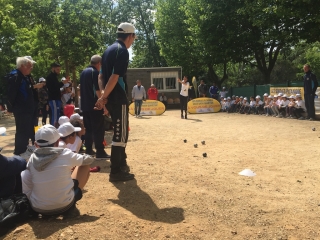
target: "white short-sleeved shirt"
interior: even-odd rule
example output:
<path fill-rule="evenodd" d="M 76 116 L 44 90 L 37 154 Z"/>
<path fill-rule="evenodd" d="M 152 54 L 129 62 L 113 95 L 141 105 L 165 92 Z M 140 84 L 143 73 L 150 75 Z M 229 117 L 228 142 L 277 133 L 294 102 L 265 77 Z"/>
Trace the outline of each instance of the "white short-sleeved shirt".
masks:
<path fill-rule="evenodd" d="M 182 85 L 181 88 L 180 95 L 184 96 L 185 97 L 189 96 L 188 95 L 189 86 L 189 82 L 185 83 L 187 84 L 180 84 Z"/>
<path fill-rule="evenodd" d="M 74 152 L 78 153 L 82 145 L 82 141 L 80 137 L 78 136 L 76 136 L 75 142 L 72 144 L 67 144 L 66 147 L 67 148 Z"/>
<path fill-rule="evenodd" d="M 301 108 L 306 111 L 305 102 L 302 100 L 298 100 L 300 101 L 296 101 L 297 107 Z"/>
<path fill-rule="evenodd" d="M 255 106 L 256 102 L 257 101 L 250 101 L 250 105 L 251 107 Z"/>

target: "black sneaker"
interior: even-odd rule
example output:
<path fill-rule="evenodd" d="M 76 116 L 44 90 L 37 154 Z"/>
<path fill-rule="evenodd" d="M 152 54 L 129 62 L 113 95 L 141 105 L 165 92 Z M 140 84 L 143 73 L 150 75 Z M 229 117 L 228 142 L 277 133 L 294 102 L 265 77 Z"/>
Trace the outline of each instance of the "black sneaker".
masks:
<path fill-rule="evenodd" d="M 122 171 L 118 173 L 113 174 L 111 173 L 110 172 L 109 179 L 110 182 L 125 181 L 133 180 L 134 178 L 134 174 L 126 173 L 128 172 L 122 172 Z"/>
<path fill-rule="evenodd" d="M 94 155 L 97 153 L 93 150 L 86 150 L 85 154 L 86 153 L 88 155 Z"/>
<path fill-rule="evenodd" d="M 96 155 L 95 159 L 97 160 L 101 160 L 111 158 L 111 156 L 104 152 L 100 153 L 98 153 L 100 152 L 96 153 Z"/>
<path fill-rule="evenodd" d="M 130 171 L 130 167 L 127 165 L 125 166 L 120 167 L 121 171 L 124 172 L 129 173 Z"/>
<path fill-rule="evenodd" d="M 184 119 L 184 117 L 185 116 L 181 115 L 181 119 Z"/>
<path fill-rule="evenodd" d="M 185 115 L 185 119 L 187 119 L 187 115 Z"/>

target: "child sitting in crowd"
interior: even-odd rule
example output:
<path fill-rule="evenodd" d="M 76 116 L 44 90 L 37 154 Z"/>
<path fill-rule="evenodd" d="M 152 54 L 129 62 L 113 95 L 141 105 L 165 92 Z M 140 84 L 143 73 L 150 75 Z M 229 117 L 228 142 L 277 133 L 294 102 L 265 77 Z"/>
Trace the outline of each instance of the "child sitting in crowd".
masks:
<path fill-rule="evenodd" d="M 305 119 L 302 115 L 302 113 L 306 112 L 305 102 L 303 101 L 301 96 L 300 94 L 296 94 L 296 104 L 294 110 L 293 108 L 294 114 L 294 116 L 300 120 L 304 120 Z"/>
<path fill-rule="evenodd" d="M 272 116 L 272 112 L 273 113 L 271 109 L 273 102 L 273 98 L 270 94 L 270 97 L 269 95 L 264 103 L 264 107 L 262 108 L 264 108 L 265 116 Z"/>
<path fill-rule="evenodd" d="M 254 114 L 258 115 L 262 114 L 263 110 L 264 103 L 261 101 L 261 98 L 258 94 L 256 97 L 255 112 Z"/>
<path fill-rule="evenodd" d="M 34 211 L 43 215 L 52 215 L 64 213 L 75 206 L 76 202 L 82 198 L 82 191 L 89 178 L 89 166 L 95 159 L 88 155 L 82 155 L 74 153 L 69 149 L 65 148 L 58 148 L 60 135 L 57 129 L 50 125 L 44 125 L 39 129 L 35 135 L 35 144 L 37 148 L 31 156 L 27 166 L 27 170 L 22 172 L 22 185 L 23 191 L 27 196 Z M 76 131 L 70 123 L 64 123 L 60 127 L 68 124 L 70 131 L 65 127 L 59 130 L 68 137 L 68 142 L 75 138 L 69 136 Z M 72 167 L 77 166 L 72 173 L 71 171 Z"/>

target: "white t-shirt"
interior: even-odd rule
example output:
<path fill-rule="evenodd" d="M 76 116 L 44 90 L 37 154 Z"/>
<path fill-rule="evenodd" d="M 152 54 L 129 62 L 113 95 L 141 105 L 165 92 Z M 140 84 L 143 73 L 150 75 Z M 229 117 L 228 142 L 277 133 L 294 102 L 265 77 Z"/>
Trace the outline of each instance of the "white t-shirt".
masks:
<path fill-rule="evenodd" d="M 286 107 L 289 103 L 291 101 L 287 100 L 284 100 L 286 101 L 282 100 L 280 104 L 282 107 Z"/>
<path fill-rule="evenodd" d="M 182 85 L 181 88 L 180 95 L 185 96 L 183 97 L 187 97 L 188 96 L 189 82 L 185 83 L 187 84 L 180 84 Z"/>
<path fill-rule="evenodd" d="M 66 147 L 67 148 L 74 152 L 78 153 L 82 145 L 82 141 L 80 137 L 78 136 L 76 136 L 75 142 L 72 144 L 67 144 Z"/>
<path fill-rule="evenodd" d="M 85 156 L 74 153 L 69 149 L 65 148 L 60 155 L 51 162 L 41 171 L 36 170 L 30 160 L 27 165 L 27 170 L 22 172 L 23 186 L 23 191 L 28 197 L 31 203 L 32 207 L 36 210 L 40 209 L 45 211 L 59 209 L 66 207 L 74 200 L 74 193 L 73 189 L 74 185 L 71 175 L 71 169 L 75 166 L 82 166 Z"/>
<path fill-rule="evenodd" d="M 256 101 L 250 101 L 250 106 L 253 107 L 256 105 Z"/>
<path fill-rule="evenodd" d="M 300 108 L 301 108 L 305 111 L 306 111 L 305 102 L 302 100 L 298 100 L 300 101 L 296 101 L 297 107 Z"/>

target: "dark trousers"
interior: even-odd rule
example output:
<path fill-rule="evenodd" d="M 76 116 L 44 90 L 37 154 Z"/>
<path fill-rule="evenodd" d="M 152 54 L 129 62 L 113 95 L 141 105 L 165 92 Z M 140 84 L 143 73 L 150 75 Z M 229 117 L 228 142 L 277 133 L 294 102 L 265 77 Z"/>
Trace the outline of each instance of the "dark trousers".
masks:
<path fill-rule="evenodd" d="M 128 129 L 129 123 L 128 114 L 129 110 L 128 108 L 128 104 L 113 104 L 108 103 L 106 107 L 110 114 L 112 119 L 114 133 L 112 142 L 111 153 L 111 173 L 117 173 L 121 171 L 121 167 L 127 165 L 126 159 L 127 157 L 125 150 L 128 139 Z"/>
<path fill-rule="evenodd" d="M 135 115 L 140 115 L 142 103 L 142 100 L 136 100 L 134 101 L 135 111 Z"/>
<path fill-rule="evenodd" d="M 34 115 L 33 111 L 29 113 L 14 113 L 15 122 L 16 126 L 15 143 L 14 155 L 19 155 L 25 152 L 29 143 L 29 138 L 33 138 L 34 140 Z"/>
<path fill-rule="evenodd" d="M 48 115 L 49 113 L 49 119 L 51 119 L 51 110 L 49 106 L 48 112 L 46 108 L 47 105 L 43 106 L 41 109 L 42 121 L 42 125 L 45 125 L 47 120 Z"/>
<path fill-rule="evenodd" d="M 186 115 L 187 115 L 187 110 L 188 96 L 184 96 L 180 95 L 180 101 L 181 113 L 182 115 L 184 110 Z"/>
<path fill-rule="evenodd" d="M 315 116 L 315 111 L 314 98 L 314 94 L 304 94 L 305 101 L 305 105 L 307 110 L 307 118 L 313 118 L 314 120 Z"/>
<path fill-rule="evenodd" d="M 86 129 L 85 138 L 85 143 L 86 151 L 91 151 L 93 142 L 95 143 L 95 147 L 97 151 L 98 152 L 102 152 L 104 151 L 104 147 L 103 143 L 104 139 L 104 131 L 105 133 L 104 126 L 104 120 L 103 111 L 99 110 L 101 111 L 91 110 L 93 111 L 83 111 L 83 119 L 84 125 Z"/>
<path fill-rule="evenodd" d="M 302 117 L 302 113 L 304 113 L 304 110 L 301 108 L 294 108 L 293 111 L 294 115 L 298 118 Z"/>

